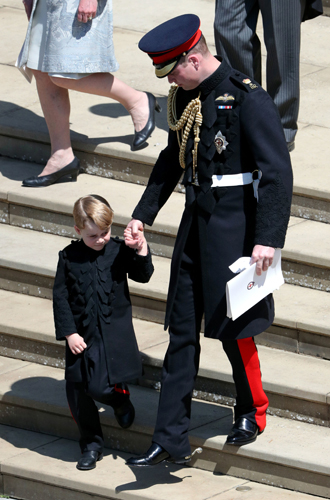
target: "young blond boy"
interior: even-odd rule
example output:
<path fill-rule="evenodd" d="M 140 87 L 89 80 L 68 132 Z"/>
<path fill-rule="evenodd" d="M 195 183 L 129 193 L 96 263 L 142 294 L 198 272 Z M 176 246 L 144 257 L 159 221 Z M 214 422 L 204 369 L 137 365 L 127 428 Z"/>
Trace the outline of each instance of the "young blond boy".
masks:
<path fill-rule="evenodd" d="M 111 237 L 111 227 L 113 219 L 113 212 L 108 202 L 98 195 L 89 195 L 76 200 L 73 211 L 75 230 L 82 239 L 73 242 L 60 252 L 53 292 L 54 316 L 57 341 L 66 339 L 66 367 L 65 371 L 67 399 L 73 417 L 78 426 L 80 434 L 80 446 L 82 455 L 77 464 L 78 470 L 89 470 L 95 468 L 97 461 L 102 459 L 104 442 L 96 401 L 113 407 L 115 416 L 119 425 L 127 429 L 134 421 L 135 412 L 126 382 L 140 376 L 142 371 L 141 360 L 132 323 L 132 310 L 127 281 L 127 277 L 140 282 L 148 282 L 153 272 L 151 256 L 142 230 L 137 238 L 133 239 L 129 231 L 125 232 L 126 241 Z"/>

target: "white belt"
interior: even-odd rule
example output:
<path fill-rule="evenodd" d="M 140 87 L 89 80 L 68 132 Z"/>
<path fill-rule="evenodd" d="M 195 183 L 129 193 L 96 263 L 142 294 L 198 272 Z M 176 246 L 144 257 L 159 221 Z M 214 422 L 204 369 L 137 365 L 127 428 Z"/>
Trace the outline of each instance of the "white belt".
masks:
<path fill-rule="evenodd" d="M 258 202 L 258 187 L 262 174 L 261 170 L 256 170 L 253 172 L 247 172 L 238 174 L 218 175 L 212 175 L 212 183 L 211 187 L 229 187 L 234 186 L 245 185 L 253 183 L 254 195 Z"/>

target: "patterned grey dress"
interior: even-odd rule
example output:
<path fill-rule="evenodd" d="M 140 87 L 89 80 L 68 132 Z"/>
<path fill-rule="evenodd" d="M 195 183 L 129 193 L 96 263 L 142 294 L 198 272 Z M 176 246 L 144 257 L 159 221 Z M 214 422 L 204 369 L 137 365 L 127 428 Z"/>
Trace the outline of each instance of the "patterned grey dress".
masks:
<path fill-rule="evenodd" d="M 17 62 L 18 67 L 24 66 L 54 75 L 72 78 L 79 78 L 92 73 L 116 71 L 119 66 L 115 58 L 112 37 L 113 32 L 112 13 L 112 0 L 98 0 L 97 14 L 94 19 L 86 23 L 78 22 L 77 15 L 79 0 L 34 0 L 32 12 L 23 46 Z"/>

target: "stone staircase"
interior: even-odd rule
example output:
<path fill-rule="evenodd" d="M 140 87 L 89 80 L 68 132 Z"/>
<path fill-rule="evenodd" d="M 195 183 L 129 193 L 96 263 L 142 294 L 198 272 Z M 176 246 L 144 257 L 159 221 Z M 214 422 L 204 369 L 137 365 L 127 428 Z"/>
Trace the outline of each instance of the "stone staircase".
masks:
<path fill-rule="evenodd" d="M 104 461 L 93 471 L 83 474 L 75 469 L 78 451 L 77 430 L 66 403 L 64 376 L 64 343 L 55 342 L 51 298 L 58 253 L 74 236 L 71 208 L 77 197 L 95 192 L 108 199 L 116 212 L 112 233 L 121 237 L 132 212 L 142 193 L 156 158 L 166 144 L 166 112 L 157 117 L 157 127 L 146 149 L 133 153 L 129 150 L 132 128 L 129 118 L 115 102 L 71 92 L 72 111 L 71 124 L 73 144 L 84 171 L 75 183 L 64 182 L 42 189 L 21 188 L 22 178 L 40 173 L 40 165 L 49 155 L 49 141 L 34 86 L 28 86 L 18 75 L 13 65 L 19 46 L 26 21 L 19 0 L 5 0 L 0 6 L 0 17 L 9 39 L 11 29 L 15 35 L 12 45 L 1 53 L 0 75 L 6 99 L 0 102 L 0 287 L 0 492 L 25 500 L 122 499 L 181 499 L 202 500 L 212 497 L 224 500 L 307 499 L 307 494 L 330 499 L 330 224 L 330 176 L 326 168 L 327 148 L 330 140 L 328 119 L 320 111 L 324 106 L 322 86 L 327 81 L 328 55 L 321 49 L 302 45 L 306 60 L 302 60 L 302 93 L 306 100 L 302 102 L 300 129 L 292 157 L 295 179 L 292 213 L 282 263 L 286 284 L 275 294 L 276 317 L 273 325 L 257 338 L 264 384 L 270 403 L 267 429 L 254 444 L 236 449 L 224 446 L 225 440 L 232 423 L 232 407 L 235 395 L 230 366 L 220 346 L 213 340 L 201 338 L 202 351 L 199 375 L 195 386 L 190 434 L 192 448 L 202 446 L 203 453 L 194 457 L 190 468 L 164 464 L 149 471 L 132 471 L 123 464 L 126 456 L 145 451 L 150 443 L 156 417 L 161 366 L 169 337 L 162 327 L 172 251 L 184 203 L 180 185 L 159 214 L 152 228 L 146 228 L 146 235 L 154 256 L 155 274 L 147 285 L 130 282 L 135 328 L 146 374 L 131 390 L 137 418 L 131 428 L 124 431 L 117 425 L 111 410 L 99 407 L 107 449 Z M 142 33 L 157 23 L 160 15 L 150 14 L 147 0 L 140 0 L 138 8 L 146 13 L 139 33 L 135 29 L 136 6 L 129 15 L 124 4 L 115 6 L 118 24 L 115 28 L 115 42 L 123 54 L 130 52 Z M 118 76 L 130 84 L 156 93 L 165 111 L 168 84 L 156 80 L 143 55 L 136 52 L 136 58 L 124 62 Z M 210 41 L 214 5 L 210 0 L 190 0 L 177 6 L 182 12 L 197 11 L 202 1 L 204 33 Z M 307 40 L 327 40 L 328 18 L 306 23 Z M 162 2 L 163 15 L 171 18 L 173 5 Z M 141 75 L 138 82 L 132 80 L 132 74 Z"/>
<path fill-rule="evenodd" d="M 328 324 L 330 301 L 327 282 L 330 265 L 327 249 L 330 225 L 311 218 L 310 210 L 292 217 L 283 254 L 283 268 L 287 282 L 276 294 L 276 318 L 272 327 L 258 338 L 264 385 L 270 401 L 267 431 L 254 444 L 235 450 L 227 449 L 224 442 L 232 423 L 232 406 L 235 394 L 229 364 L 220 347 L 214 352 L 215 341 L 202 338 L 201 367 L 195 389 L 191 430 L 191 446 L 203 446 L 203 454 L 194 459 L 193 467 L 330 498 L 330 463 L 326 447 L 330 445 L 329 376 L 330 341 Z M 39 165 L 2 156 L 0 160 L 1 183 L 0 296 L 3 307 L 0 322 L 0 370 L 2 374 L 0 386 L 0 423 L 67 439 L 77 439 L 77 432 L 66 404 L 63 378 L 64 344 L 55 341 L 52 314 L 51 294 L 58 252 L 74 237 L 71 212 L 74 201 L 83 194 L 91 192 L 103 195 L 110 201 L 115 211 L 114 235 L 121 236 L 132 210 L 144 190 L 139 172 L 146 172 L 150 165 L 134 164 L 131 158 L 125 160 L 137 177 L 122 179 L 107 177 L 85 173 L 80 175 L 77 183 L 62 183 L 42 189 L 23 189 L 20 184 L 21 179 L 40 170 Z M 107 447 L 129 453 L 140 453 L 149 446 L 156 415 L 161 365 L 167 346 L 167 336 L 162 327 L 169 273 L 170 258 L 185 196 L 177 191 L 160 213 L 154 226 L 145 230 L 154 255 L 155 273 L 148 285 L 130 283 L 134 314 L 134 322 L 146 374 L 137 386 L 131 387 L 138 418 L 129 431 L 120 430 L 110 410 L 101 411 Z M 113 157 L 103 154 L 102 163 L 111 165 Z M 38 144 L 34 144 L 32 150 L 38 152 Z"/>

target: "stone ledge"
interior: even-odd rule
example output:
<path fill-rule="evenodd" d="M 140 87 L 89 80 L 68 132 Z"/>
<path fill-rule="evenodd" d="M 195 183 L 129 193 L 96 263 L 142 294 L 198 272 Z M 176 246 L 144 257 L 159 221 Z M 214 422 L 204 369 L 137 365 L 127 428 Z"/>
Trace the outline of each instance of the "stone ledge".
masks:
<path fill-rule="evenodd" d="M 232 424 L 232 409 L 215 404 L 194 400 L 192 406 L 192 417 L 190 431 L 191 448 L 203 446 L 203 455 L 194 455 L 191 465 L 195 468 L 261 482 L 329 498 L 329 481 L 330 459 L 328 451 L 330 444 L 330 429 L 299 422 L 268 416 L 268 422 L 265 432 L 253 443 L 248 446 L 237 448 L 225 446 L 225 441 Z M 63 371 L 19 362 L 13 363 L 11 359 L 11 366 L 1 376 L 1 389 L 0 418 L 2 424 L 21 427 L 49 434 L 77 439 L 77 431 L 66 406 L 64 384 L 61 375 Z M 156 416 L 158 396 L 157 392 L 137 387 L 132 387 L 132 400 L 136 408 L 136 419 L 132 427 L 125 431 L 119 428 L 110 409 L 101 412 L 101 419 L 107 446 L 130 454 L 144 452 L 150 444 Z M 53 441 L 47 451 L 42 444 L 40 450 L 33 449 L 34 460 L 26 460 L 23 453 L 1 464 L 1 473 L 21 477 L 32 474 L 33 478 L 45 484 L 49 483 L 65 486 L 67 479 L 58 480 L 66 466 L 62 464 L 57 467 L 46 469 L 40 464 L 49 457 L 54 456 L 50 448 L 58 446 L 62 439 Z M 69 468 L 75 476 L 84 482 L 90 475 L 75 475 L 73 470 L 79 447 L 75 444 L 75 452 L 71 456 Z M 109 475 L 109 468 L 103 469 L 101 462 L 95 471 L 105 471 Z M 104 488 L 104 483 L 94 483 L 96 487 Z M 22 468 L 19 474 L 17 468 L 18 462 Z M 35 404 L 34 397 L 39 397 L 39 403 Z M 92 491 L 84 485 L 84 492 Z"/>
<path fill-rule="evenodd" d="M 129 455 L 109 448 L 105 449 L 104 458 L 92 472 L 84 473 L 75 469 L 77 458 L 77 444 L 69 440 L 56 438 L 52 436 L 0 425 L 0 440 L 2 453 L 0 466 L 1 470 L 0 481 L 2 494 L 30 500 L 45 500 L 45 488 L 48 500 L 71 500 L 77 497 L 81 500 L 90 500 L 91 496 L 96 500 L 112 499 L 125 500 L 169 500 L 167 498 L 199 500 L 205 500 L 216 495 L 225 500 L 240 500 L 243 494 L 245 500 L 311 500 L 310 496 L 302 493 L 257 483 L 195 468 L 180 467 L 172 464 L 164 464 L 149 470 L 130 469 L 124 464 Z M 312 496 L 313 500 L 321 500 L 321 497 Z"/>

